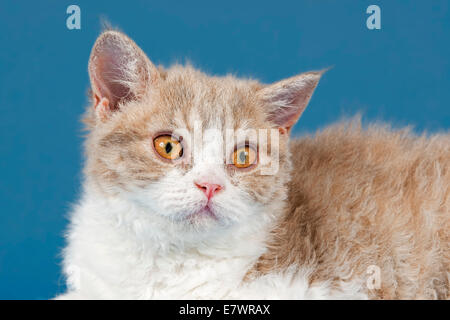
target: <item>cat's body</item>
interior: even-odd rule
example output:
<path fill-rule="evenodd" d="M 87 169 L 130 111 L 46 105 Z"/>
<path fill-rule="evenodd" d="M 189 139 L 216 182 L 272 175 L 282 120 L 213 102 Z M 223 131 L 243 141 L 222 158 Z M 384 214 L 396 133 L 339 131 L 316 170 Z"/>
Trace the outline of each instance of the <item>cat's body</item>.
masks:
<path fill-rule="evenodd" d="M 273 233 L 269 251 L 261 259 L 255 268 L 261 274 L 278 269 L 282 270 L 292 264 L 310 266 L 313 271 L 310 278 L 311 283 L 329 281 L 332 287 L 354 282 L 363 284 L 360 290 L 371 298 L 394 299 L 449 298 L 450 263 L 450 135 L 438 135 L 426 138 L 413 136 L 409 130 L 393 131 L 385 126 L 373 126 L 363 131 L 357 120 L 330 127 L 315 136 L 296 140 L 291 146 L 291 152 L 301 155 L 293 159 L 293 175 L 289 190 L 289 210 Z M 379 288 L 370 281 L 379 268 Z"/>
<path fill-rule="evenodd" d="M 90 71 L 94 101 L 85 118 L 89 131 L 86 147 L 87 158 L 82 198 L 72 214 L 67 247 L 64 253 L 64 270 L 68 277 L 69 291 L 60 298 L 174 299 L 279 298 L 299 299 L 368 298 L 448 298 L 450 206 L 450 135 L 420 138 L 379 128 L 363 131 L 357 128 L 345 130 L 346 124 L 328 129 L 314 137 L 289 142 L 289 131 L 306 106 L 322 73 L 308 73 L 268 86 L 231 77 L 209 77 L 189 67 L 176 66 L 166 70 L 155 68 L 138 47 L 127 37 L 110 30 L 99 38 L 91 56 Z M 253 140 L 250 136 L 229 146 L 224 142 L 228 127 L 234 130 L 254 128 L 265 130 L 280 140 Z M 200 140 L 187 138 L 195 132 L 198 124 L 201 130 L 218 129 L 218 137 L 209 132 Z M 376 268 L 381 272 L 369 291 L 367 279 L 371 275 L 378 276 Z M 278 170 L 273 174 L 261 173 L 276 162 Z M 203 158 L 198 162 L 195 148 L 202 146 Z M 176 133 L 179 128 L 185 129 L 183 135 Z"/>

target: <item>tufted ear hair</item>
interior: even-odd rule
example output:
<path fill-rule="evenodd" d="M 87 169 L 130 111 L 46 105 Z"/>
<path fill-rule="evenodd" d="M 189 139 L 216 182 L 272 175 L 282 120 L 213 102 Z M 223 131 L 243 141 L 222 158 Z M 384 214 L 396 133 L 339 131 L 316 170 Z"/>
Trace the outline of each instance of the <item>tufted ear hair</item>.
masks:
<path fill-rule="evenodd" d="M 299 118 L 305 109 L 322 75 L 326 71 L 321 71 L 317 72 L 307 72 L 275 83 L 267 86 L 259 90 L 257 94 L 266 111 L 268 120 L 278 127 L 289 131 Z"/>
<path fill-rule="evenodd" d="M 118 110 L 122 104 L 131 100 L 137 100 L 144 94 L 148 87 L 158 81 L 159 73 L 157 69 L 151 62 L 144 53 L 131 39 L 121 32 L 115 31 L 106 31 L 99 36 L 95 43 L 91 52 L 88 69 L 96 107 L 100 107 L 102 114 Z"/>

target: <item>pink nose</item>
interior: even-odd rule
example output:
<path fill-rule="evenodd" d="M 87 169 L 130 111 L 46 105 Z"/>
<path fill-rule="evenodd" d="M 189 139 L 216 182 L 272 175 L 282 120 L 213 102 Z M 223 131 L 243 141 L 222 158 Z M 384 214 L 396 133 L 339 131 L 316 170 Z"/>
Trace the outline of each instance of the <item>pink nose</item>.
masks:
<path fill-rule="evenodd" d="M 203 191 L 208 199 L 209 200 L 217 193 L 224 188 L 223 187 L 222 185 L 205 182 L 194 182 L 194 183 L 199 189 Z"/>

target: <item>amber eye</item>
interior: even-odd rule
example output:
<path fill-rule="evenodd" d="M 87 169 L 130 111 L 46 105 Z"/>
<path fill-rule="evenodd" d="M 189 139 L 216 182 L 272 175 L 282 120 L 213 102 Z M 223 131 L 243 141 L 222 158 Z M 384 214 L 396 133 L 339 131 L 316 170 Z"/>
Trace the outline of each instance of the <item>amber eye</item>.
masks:
<path fill-rule="evenodd" d="M 181 141 L 170 135 L 161 135 L 154 139 L 153 144 L 154 142 L 154 147 L 157 153 L 164 158 L 170 160 L 175 160 L 180 158 L 183 154 L 183 149 Z"/>
<path fill-rule="evenodd" d="M 248 146 L 243 146 L 236 149 L 233 154 L 233 164 L 238 168 L 247 168 L 254 164 L 256 162 L 257 158 L 257 154 L 255 150 L 252 147 Z"/>

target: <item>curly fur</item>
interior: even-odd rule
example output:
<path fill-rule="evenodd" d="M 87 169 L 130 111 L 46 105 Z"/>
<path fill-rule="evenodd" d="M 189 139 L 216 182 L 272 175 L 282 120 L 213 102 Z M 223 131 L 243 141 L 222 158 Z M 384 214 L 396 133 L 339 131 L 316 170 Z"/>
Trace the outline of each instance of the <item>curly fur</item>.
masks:
<path fill-rule="evenodd" d="M 393 299 L 412 299 L 449 298 L 450 246 L 450 136 L 443 134 L 417 137 L 408 129 L 393 131 L 386 126 L 373 125 L 366 130 L 362 129 L 359 120 L 335 125 L 313 136 L 295 140 L 291 146 L 294 167 L 289 189 L 289 210 L 272 232 L 272 238 L 269 245 L 270 250 L 262 256 L 254 271 L 264 274 L 283 269 L 293 264 L 310 266 L 312 270 L 311 283 L 329 280 L 335 288 L 356 279 L 365 281 L 369 265 L 379 266 L 381 271 L 381 287 L 376 290 L 363 290 L 370 298 Z"/>

